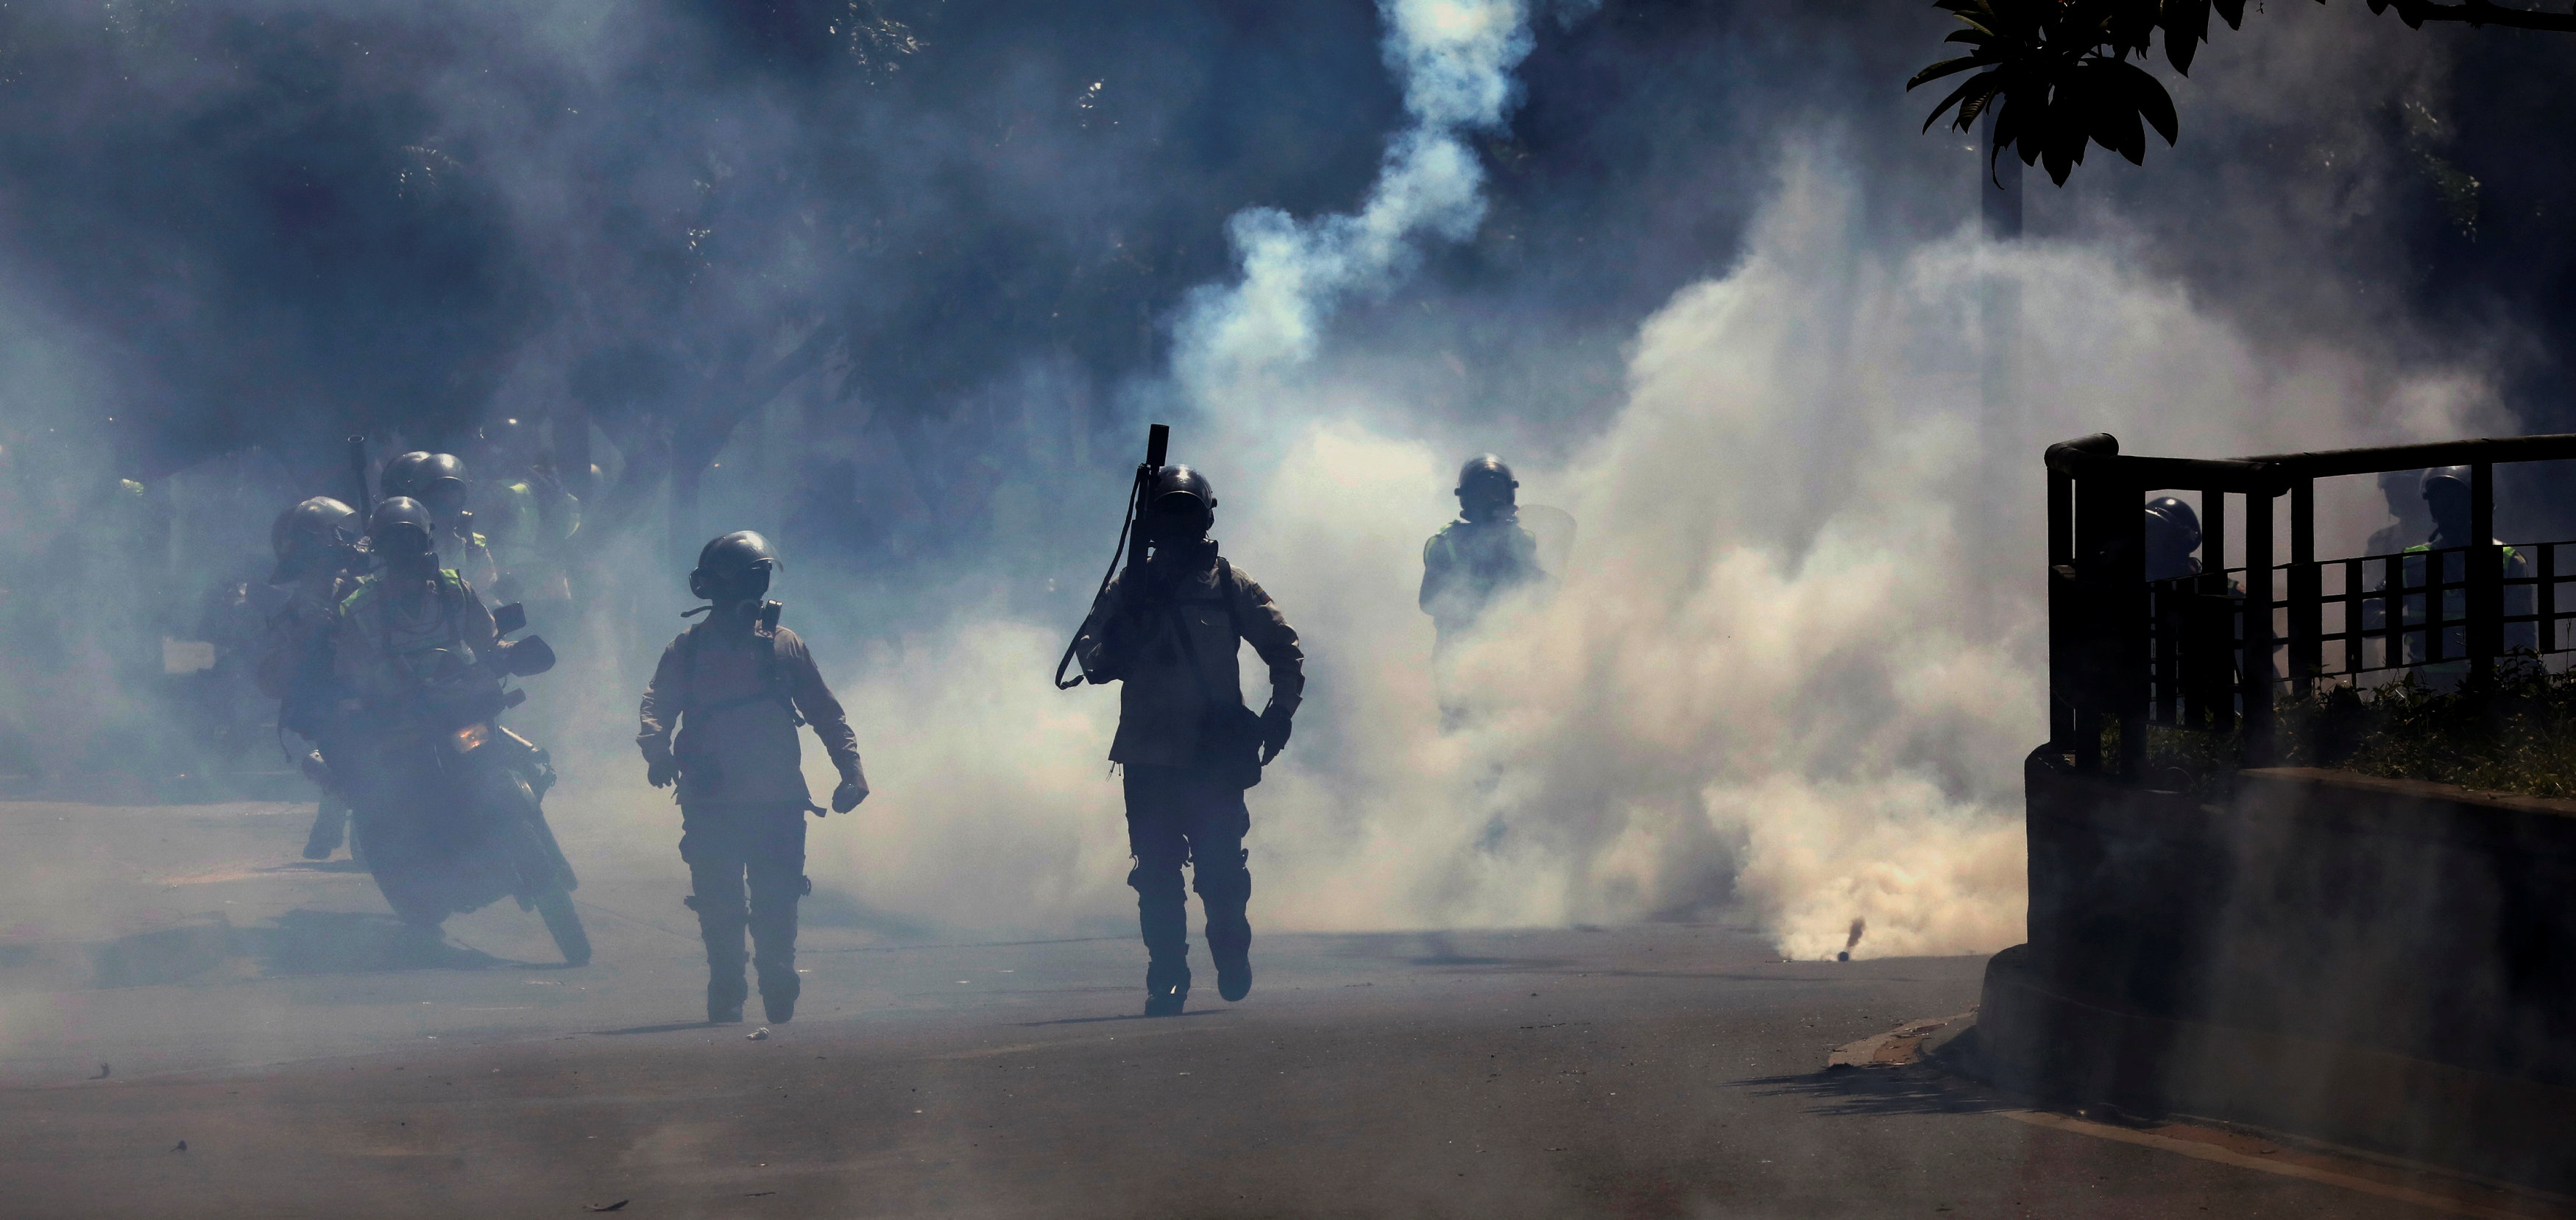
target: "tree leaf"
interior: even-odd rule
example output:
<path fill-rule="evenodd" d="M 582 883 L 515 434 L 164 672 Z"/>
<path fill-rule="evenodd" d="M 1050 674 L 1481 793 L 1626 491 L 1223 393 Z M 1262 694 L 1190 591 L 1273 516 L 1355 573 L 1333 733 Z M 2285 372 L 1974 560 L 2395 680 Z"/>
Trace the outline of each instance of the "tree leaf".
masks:
<path fill-rule="evenodd" d="M 1988 62 L 1981 56 L 1964 56 L 1936 63 L 1926 67 L 1909 79 L 1905 87 L 1909 91 L 1922 84 Z"/>
<path fill-rule="evenodd" d="M 2135 108 L 2148 124 L 2172 146 L 2176 143 L 2178 135 L 2178 115 L 2170 94 L 2162 83 L 2146 72 L 2137 72 L 2128 84 Z"/>
<path fill-rule="evenodd" d="M 2207 39 L 2210 0 L 2164 0 L 2163 26 L 2167 60 L 2178 73 L 2187 75 L 2199 44 Z"/>
<path fill-rule="evenodd" d="M 1963 82 L 1941 101 L 1925 120 L 1922 130 L 1926 131 L 1955 105 L 1959 105 L 1972 96 L 1978 97 L 1981 106 L 1984 98 L 1994 91 L 1996 73 L 1988 72 L 1970 78 Z M 1963 115 L 1955 124 L 1962 131 L 1970 125 L 1970 118 Z"/>

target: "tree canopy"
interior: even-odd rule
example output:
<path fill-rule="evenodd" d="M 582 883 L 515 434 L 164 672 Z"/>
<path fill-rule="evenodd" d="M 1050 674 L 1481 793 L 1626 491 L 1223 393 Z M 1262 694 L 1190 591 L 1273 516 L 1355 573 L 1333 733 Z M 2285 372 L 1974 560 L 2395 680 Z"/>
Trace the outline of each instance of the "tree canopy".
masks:
<path fill-rule="evenodd" d="M 1944 40 L 1971 48 L 1970 53 L 1930 64 L 1908 81 L 1908 89 L 1963 72 L 1977 71 L 1948 93 L 1925 120 L 1925 130 L 1949 114 L 1954 127 L 1964 132 L 1991 109 L 1995 123 L 1992 156 L 2011 149 L 2025 165 L 2040 165 L 2061 186 L 2095 143 L 2142 165 L 2148 128 L 2172 145 L 2178 138 L 2178 116 L 2170 93 L 2144 66 L 2157 39 L 2171 68 L 2186 76 L 2215 15 L 2231 29 L 2241 28 L 2246 0 L 1936 0 L 1935 7 L 1953 14 L 1966 26 Z M 2365 0 L 2374 14 L 2393 12 L 2412 29 L 2435 21 L 2576 34 L 2576 14 L 2508 7 L 2485 0 Z"/>

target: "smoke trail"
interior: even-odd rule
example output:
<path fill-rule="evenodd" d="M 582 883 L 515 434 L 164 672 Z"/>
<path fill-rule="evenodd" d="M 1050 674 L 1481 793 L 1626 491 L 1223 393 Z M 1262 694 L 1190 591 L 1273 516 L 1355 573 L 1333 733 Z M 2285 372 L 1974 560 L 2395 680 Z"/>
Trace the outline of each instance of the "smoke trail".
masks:
<path fill-rule="evenodd" d="M 2355 351 L 2272 352 L 2100 247 L 2040 243 L 2005 251 L 1963 237 L 1879 253 L 1865 228 L 1858 171 L 1829 151 L 1794 156 L 1740 267 L 1682 292 L 1636 336 L 1626 401 L 1609 431 L 1562 470 L 1523 470 L 1525 487 L 1574 508 L 1588 537 L 1553 601 L 1524 606 L 1461 656 L 1451 696 L 1478 709 L 1467 731 L 1441 733 L 1428 671 L 1429 628 L 1411 604 L 1416 548 L 1436 514 L 1448 456 L 1348 421 L 1369 405 L 1366 386 L 1328 384 L 1298 398 L 1310 418 L 1227 535 L 1314 641 L 1308 746 L 1260 790 L 1256 849 L 1280 883 L 1264 890 L 1272 916 L 1303 926 L 1616 921 L 1740 901 L 1793 957 L 1830 957 L 1866 919 L 1865 956 L 1991 950 L 2018 939 L 2022 892 L 2018 762 L 2042 737 L 2044 651 L 2035 495 L 1986 494 L 1980 469 L 2022 470 L 2046 440 L 2109 427 L 2142 452 L 2222 453 L 2444 433 L 2490 402 L 2461 370 L 2393 368 Z M 2028 383 L 2083 391 L 2032 396 L 2019 419 L 1981 426 L 1971 326 L 1977 285 L 1989 275 L 2016 282 L 2028 303 Z"/>
<path fill-rule="evenodd" d="M 1483 170 L 1464 136 L 1501 127 L 1517 94 L 1511 72 L 1531 50 L 1527 7 L 1519 0 L 1382 0 L 1385 60 L 1401 81 L 1410 124 L 1390 140 L 1379 177 L 1359 211 L 1300 221 L 1273 207 L 1250 208 L 1233 215 L 1226 228 L 1242 274 L 1233 285 L 1201 287 L 1190 294 L 1176 329 L 1175 376 L 1192 401 L 1208 408 L 1235 398 L 1248 382 L 1313 356 L 1324 312 L 1346 295 L 1385 291 L 1418 261 L 1417 236 L 1427 233 L 1455 242 L 1471 236 L 1484 216 Z"/>

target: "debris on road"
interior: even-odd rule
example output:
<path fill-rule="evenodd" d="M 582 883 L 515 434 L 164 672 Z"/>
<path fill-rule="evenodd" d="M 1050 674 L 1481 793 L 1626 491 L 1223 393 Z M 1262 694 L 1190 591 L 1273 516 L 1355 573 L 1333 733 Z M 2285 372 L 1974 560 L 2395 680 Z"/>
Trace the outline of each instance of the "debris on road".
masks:
<path fill-rule="evenodd" d="M 188 1148 L 187 1142 L 183 1139 L 176 1144 L 172 1150 L 175 1152 L 186 1152 Z"/>
<path fill-rule="evenodd" d="M 603 1204 L 584 1205 L 584 1210 L 596 1213 L 613 1212 L 621 1210 L 631 1201 L 627 1199 L 621 1199 L 611 1203 Z"/>
<path fill-rule="evenodd" d="M 746 1040 L 755 1041 L 767 1040 L 770 1036 L 770 1030 L 766 1027 L 761 1027 L 746 1035 Z"/>
<path fill-rule="evenodd" d="M 1973 1021 L 1974 1011 L 1944 1018 L 1911 1021 L 1893 1030 L 1842 1046 L 1832 1051 L 1825 1066 L 1828 1070 L 1852 1068 L 1903 1067 L 1923 1059 L 1925 1042 L 1945 1029 Z"/>
<path fill-rule="evenodd" d="M 102 1062 L 99 1066 L 99 1070 L 97 1074 L 89 1078 L 94 1080 L 108 1078 L 110 1074 L 110 1065 L 106 1062 Z"/>

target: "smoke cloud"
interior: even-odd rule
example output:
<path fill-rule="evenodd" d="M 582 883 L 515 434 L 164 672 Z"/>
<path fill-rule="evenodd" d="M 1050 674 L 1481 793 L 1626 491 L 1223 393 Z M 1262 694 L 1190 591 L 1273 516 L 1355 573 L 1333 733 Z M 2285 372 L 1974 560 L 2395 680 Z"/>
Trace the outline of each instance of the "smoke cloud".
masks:
<path fill-rule="evenodd" d="M 1743 905 L 1792 957 L 1830 957 L 1865 918 L 1864 956 L 1987 951 L 2018 941 L 2022 898 L 2019 761 L 2043 736 L 2045 642 L 2035 495 L 1988 495 L 1984 480 L 2051 440 L 2109 427 L 2142 452 L 2237 452 L 2455 433 L 2492 404 L 2463 369 L 2397 370 L 2345 349 L 2268 352 L 2182 290 L 2091 244 L 2037 242 L 2005 249 L 1962 234 L 1881 254 L 1866 227 L 1863 174 L 1827 140 L 1788 153 L 1737 268 L 1678 293 L 1634 338 L 1624 401 L 1600 437 L 1557 468 L 1521 469 L 1525 497 L 1571 508 L 1584 536 L 1554 593 L 1514 607 L 1460 655 L 1447 696 L 1473 709 L 1465 728 L 1442 731 L 1427 619 L 1412 606 L 1421 536 L 1443 515 L 1451 454 L 1373 423 L 1404 412 L 1329 366 L 1281 392 L 1274 463 L 1240 491 L 1219 483 L 1226 550 L 1278 597 L 1309 642 L 1311 683 L 1298 741 L 1253 796 L 1259 907 L 1268 927 L 1336 929 L 1619 921 Z M 1106 926 L 1123 905 L 1113 791 L 1095 760 L 1108 732 L 1105 693 L 1075 712 L 1025 676 L 1046 665 L 1053 639 L 976 627 L 926 666 L 975 693 L 926 701 L 1017 729 L 970 771 L 1004 774 L 1006 791 L 914 796 L 964 763 L 914 736 L 888 743 L 886 796 L 848 854 L 864 889 L 938 905 L 919 880 L 971 855 L 1003 851 L 1014 875 L 1048 879 L 1024 904 L 1031 921 L 1093 908 Z M 1975 328 L 1980 296 L 2001 281 L 2019 291 L 2024 385 L 2085 391 L 2031 394 L 2000 419 L 1980 399 Z"/>
<path fill-rule="evenodd" d="M 1511 72 L 1531 50 L 1527 6 L 1519 0 L 1384 0 L 1384 59 L 1401 82 L 1409 125 L 1390 139 L 1378 180 L 1359 211 L 1301 221 L 1272 206 L 1247 209 L 1231 217 L 1226 230 L 1243 272 L 1238 283 L 1194 290 L 1176 329 L 1175 375 L 1199 406 L 1226 415 L 1245 378 L 1313 356 L 1321 314 L 1349 293 L 1385 291 L 1419 260 L 1415 239 L 1424 232 L 1454 242 L 1471 237 L 1485 213 L 1483 167 L 1464 137 L 1501 128 L 1518 90 Z"/>
<path fill-rule="evenodd" d="M 1865 919 L 1860 955 L 1987 950 L 2020 939 L 2019 761 L 2041 736 L 2038 448 L 2106 428 L 2133 450 L 2207 456 L 2545 426 L 2558 407 L 2496 394 L 2528 357 L 2532 299 L 2484 304 L 2470 327 L 2420 307 L 2417 229 L 2450 224 L 2434 167 L 2472 154 L 2405 114 L 2451 114 L 2453 43 L 2344 6 L 2286 6 L 2213 46 L 2179 92 L 2189 134 L 2142 172 L 2108 161 L 2031 200 L 2032 238 L 2002 247 L 1969 234 L 1976 153 L 1920 122 L 1900 83 L 1948 28 L 1928 6 L 1570 5 L 1454 0 L 1288 6 L 819 4 L 302 5 L 122 5 L 118 23 L 10 14 L 0 161 L 54 188 L 0 196 L 0 492 L 18 528 L 0 541 L 7 672 L 55 699 L 0 698 L 0 771 L 159 765 L 188 751 L 136 728 L 163 675 L 118 669 L 199 628 L 176 612 L 217 576 L 255 573 L 269 512 L 343 487 L 339 438 L 455 439 L 490 414 L 542 417 L 597 464 L 575 570 L 586 604 L 522 724 L 557 747 L 567 840 L 666 849 L 678 824 L 627 745 L 636 693 L 678 620 L 686 555 L 723 528 L 775 532 L 790 558 L 780 592 L 853 713 L 877 796 L 813 834 L 816 882 L 922 925 L 1049 932 L 1130 926 L 1107 690 L 1056 694 L 1044 681 L 1097 576 L 1142 423 L 1166 418 L 1217 488 L 1226 551 L 1276 595 L 1307 641 L 1312 681 L 1293 747 L 1254 794 L 1255 920 L 1268 930 L 1604 921 L 1744 911 L 1795 957 L 1830 956 Z M 1525 499 L 1571 512 L 1578 544 L 1547 595 L 1502 610 L 1438 686 L 1415 584 L 1459 459 L 1487 449 L 1514 461 Z M 2372 487 L 2323 503 L 2331 548 L 2387 521 Z M 68 624 L 44 591 L 71 570 L 128 613 Z M 2006 393 L 1986 396 L 1980 359 L 1995 342 L 2012 351 Z M 2019 302 L 2010 335 L 1980 332 L 1997 294 Z"/>

